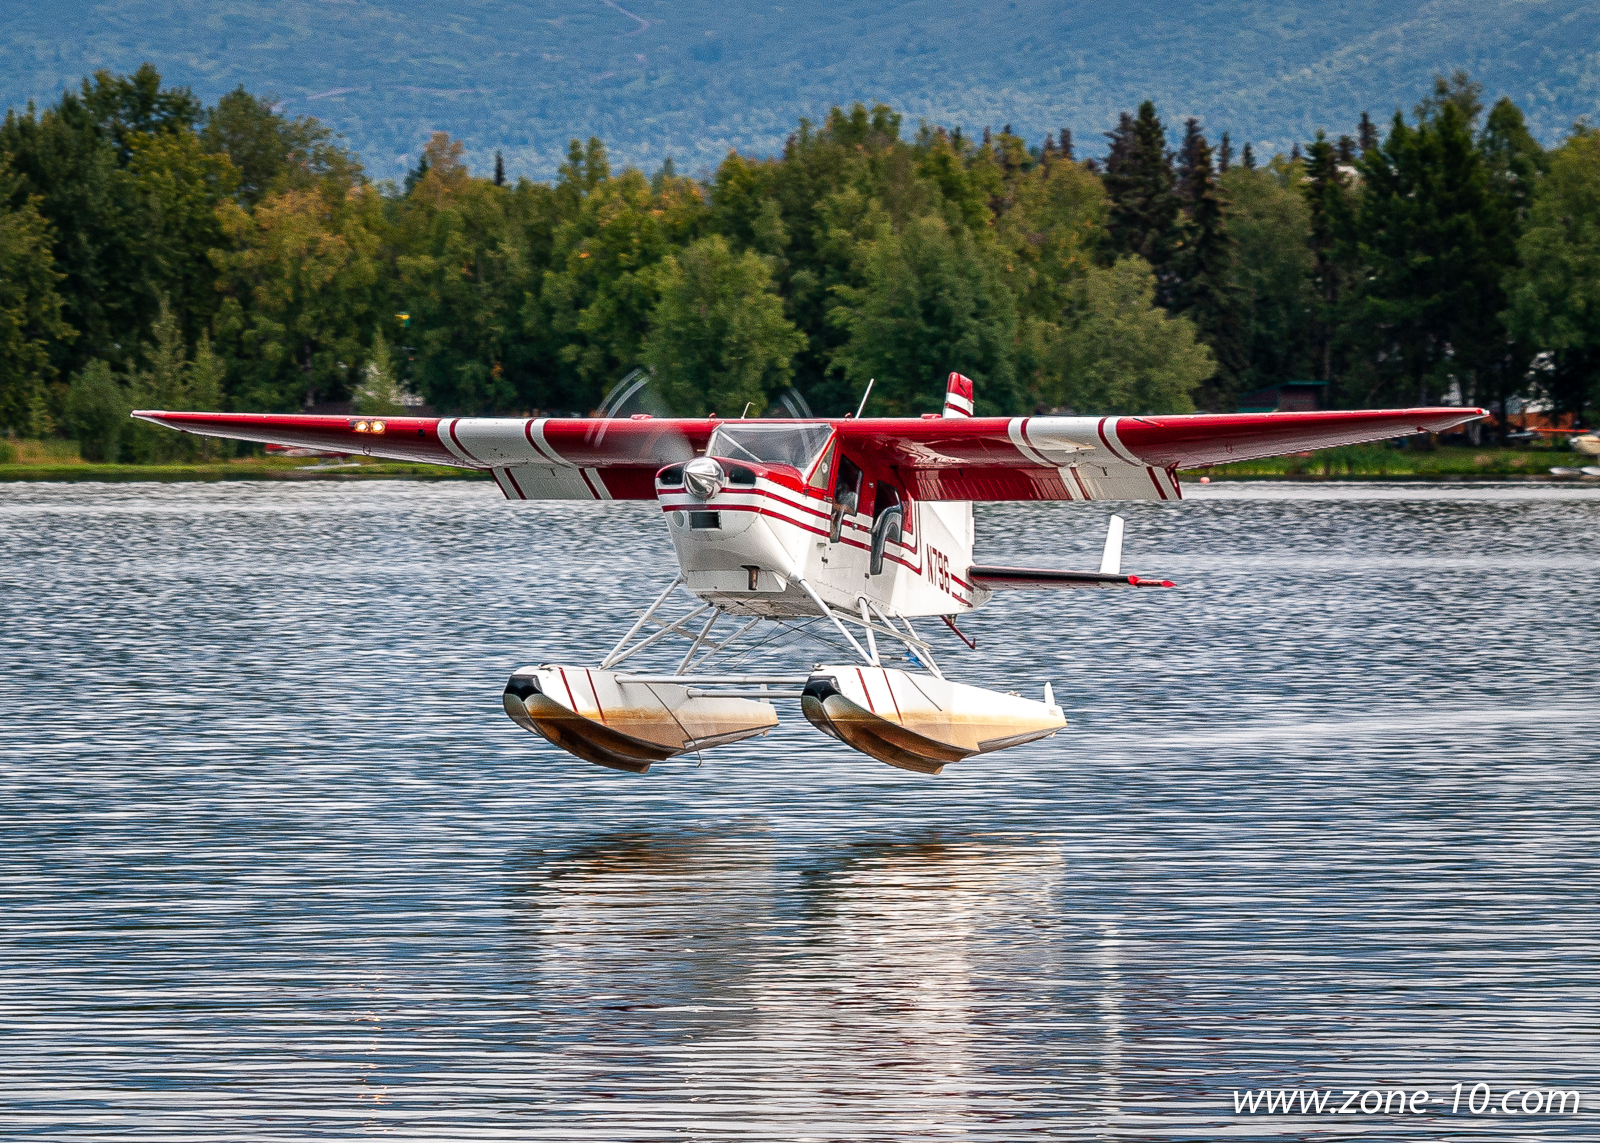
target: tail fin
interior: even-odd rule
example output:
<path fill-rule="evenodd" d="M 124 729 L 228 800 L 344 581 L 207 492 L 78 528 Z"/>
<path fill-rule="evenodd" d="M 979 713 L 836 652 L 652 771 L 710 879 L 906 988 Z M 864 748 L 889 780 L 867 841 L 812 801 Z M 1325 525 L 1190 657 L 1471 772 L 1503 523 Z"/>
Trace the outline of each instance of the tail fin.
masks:
<path fill-rule="evenodd" d="M 943 409 L 944 418 L 961 417 L 971 417 L 973 413 L 974 384 L 971 380 L 957 372 L 952 372 L 948 375 L 946 400 Z"/>

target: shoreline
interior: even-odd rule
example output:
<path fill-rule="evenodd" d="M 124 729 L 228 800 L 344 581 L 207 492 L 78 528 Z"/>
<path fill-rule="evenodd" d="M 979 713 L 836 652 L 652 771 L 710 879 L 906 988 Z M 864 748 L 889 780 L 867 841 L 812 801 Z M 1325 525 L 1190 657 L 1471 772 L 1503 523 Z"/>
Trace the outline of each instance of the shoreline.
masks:
<path fill-rule="evenodd" d="M 302 482 L 386 480 L 434 481 L 491 480 L 486 471 L 411 464 L 365 464 L 357 468 L 269 467 L 262 465 L 106 465 L 83 463 L 55 465 L 0 465 L 0 483 L 100 483 L 269 482 Z M 1295 483 L 1543 483 L 1567 485 L 1600 485 L 1600 476 L 1559 476 L 1548 473 L 1262 473 L 1191 470 L 1179 472 L 1180 483 L 1194 487 L 1206 483 L 1258 482 Z"/>
<path fill-rule="evenodd" d="M 1551 474 L 1551 466 L 1577 468 L 1596 459 L 1555 449 L 1484 449 L 1450 445 L 1422 451 L 1361 445 L 1182 470 L 1178 475 L 1182 484 L 1197 485 L 1202 481 L 1355 482 L 1535 482 L 1583 484 L 1600 482 L 1600 476 Z M 318 463 L 314 458 L 258 455 L 167 464 L 95 463 L 79 459 L 76 447 L 58 448 L 38 449 L 0 465 L 0 482 L 109 482 L 346 481 L 385 479 L 428 481 L 492 479 L 486 471 L 433 464 L 386 460 L 356 455 Z"/>

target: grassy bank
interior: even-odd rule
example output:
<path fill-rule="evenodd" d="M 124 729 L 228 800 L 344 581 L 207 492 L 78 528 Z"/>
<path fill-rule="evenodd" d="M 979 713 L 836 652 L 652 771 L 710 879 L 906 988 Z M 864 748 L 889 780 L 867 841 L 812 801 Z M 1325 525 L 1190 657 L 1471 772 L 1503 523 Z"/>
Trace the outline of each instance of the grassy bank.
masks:
<path fill-rule="evenodd" d="M 1438 479 L 1528 477 L 1552 478 L 1547 470 L 1554 465 L 1574 467 L 1592 463 L 1592 459 L 1570 451 L 1547 449 L 1470 448 L 1441 446 L 1431 450 L 1393 448 L 1383 445 L 1343 446 L 1305 454 L 1275 457 L 1184 471 L 1183 478 L 1193 481 L 1207 475 L 1213 479 L 1240 478 L 1367 479 Z"/>
<path fill-rule="evenodd" d="M 258 456 L 169 464 L 108 464 L 85 462 L 79 455 L 76 441 L 8 441 L 7 455 L 0 455 L 0 482 L 131 481 L 202 481 L 247 480 L 287 481 L 398 478 L 426 480 L 488 479 L 483 472 L 442 466 L 404 463 L 366 458 L 294 458 Z"/>

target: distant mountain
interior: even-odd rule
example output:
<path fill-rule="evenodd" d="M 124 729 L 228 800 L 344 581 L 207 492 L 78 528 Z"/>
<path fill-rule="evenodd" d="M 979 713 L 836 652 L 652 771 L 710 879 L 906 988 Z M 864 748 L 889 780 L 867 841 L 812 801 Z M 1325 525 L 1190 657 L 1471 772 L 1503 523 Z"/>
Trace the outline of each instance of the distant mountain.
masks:
<path fill-rule="evenodd" d="M 620 160 L 652 168 L 669 154 L 684 172 L 713 168 L 729 150 L 773 153 L 803 114 L 815 117 L 835 103 L 882 101 L 904 112 L 912 131 L 919 117 L 975 131 L 1008 123 L 1031 140 L 1065 126 L 1094 154 L 1119 111 L 1153 97 L 1170 124 L 1189 114 L 1268 154 L 1323 128 L 1348 133 L 1363 109 L 1381 120 L 1416 103 L 1433 74 L 1462 68 L 1522 106 L 1536 135 L 1553 142 L 1576 117 L 1600 112 L 1600 3 L 1595 0 L 1320 0 L 1200 0 L 1186 6 L 1152 0 L 1040 0 L 733 3 L 698 0 L 453 0 L 9 0 L 0 57 L 0 102 L 48 101 L 95 68 L 130 71 L 146 60 L 209 101 L 236 85 L 281 99 L 289 113 L 314 115 L 344 134 L 378 178 L 400 175 L 433 129 L 464 139 L 475 168 L 486 171 L 500 148 L 512 175 L 552 176 L 569 137 L 599 134 Z"/>

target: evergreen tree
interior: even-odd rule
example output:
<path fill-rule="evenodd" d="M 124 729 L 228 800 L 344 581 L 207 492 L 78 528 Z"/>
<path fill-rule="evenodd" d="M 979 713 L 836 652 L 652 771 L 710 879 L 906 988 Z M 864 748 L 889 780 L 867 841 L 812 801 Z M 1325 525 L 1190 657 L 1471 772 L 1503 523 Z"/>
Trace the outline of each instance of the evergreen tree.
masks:
<path fill-rule="evenodd" d="M 191 409 L 201 411 L 220 411 L 222 407 L 222 393 L 227 365 L 213 350 L 209 336 L 203 333 L 188 369 L 186 404 Z M 221 456 L 225 441 L 210 437 L 197 437 L 192 444 L 199 459 L 213 460 Z"/>
<path fill-rule="evenodd" d="M 1364 157 L 1379 144 L 1379 134 L 1368 113 L 1363 110 L 1358 127 L 1357 140 L 1360 155 Z"/>
<path fill-rule="evenodd" d="M 1502 98 L 1491 108 L 1480 142 L 1492 179 L 1509 202 L 1519 220 L 1526 214 L 1534 191 L 1549 165 L 1549 157 L 1527 128 L 1521 111 L 1507 98 Z"/>
<path fill-rule="evenodd" d="M 1178 183 L 1186 220 L 1186 239 L 1175 265 L 1180 282 L 1178 298 L 1180 310 L 1192 319 L 1216 361 L 1216 370 L 1197 395 L 1201 407 L 1219 411 L 1230 411 L 1238 392 L 1238 380 L 1245 367 L 1243 335 L 1232 284 L 1235 245 L 1226 223 L 1227 204 L 1219 187 L 1210 148 L 1195 118 L 1186 120 L 1184 140 L 1179 155 Z"/>
<path fill-rule="evenodd" d="M 1233 284 L 1243 327 L 1246 367 L 1240 382 L 1241 391 L 1250 391 L 1291 378 L 1310 376 L 1311 320 L 1317 309 L 1311 286 L 1312 254 L 1309 240 L 1310 224 L 1308 203 L 1296 184 L 1288 183 L 1272 170 L 1249 170 L 1237 165 L 1222 181 L 1230 206 L 1228 224 L 1236 243 Z"/>
<path fill-rule="evenodd" d="M 1060 128 L 1058 132 L 1058 148 L 1063 159 L 1070 161 L 1075 161 L 1073 138 L 1070 129 Z"/>
<path fill-rule="evenodd" d="M 158 314 L 150 329 L 151 339 L 142 346 L 145 368 L 133 375 L 130 390 L 139 407 L 166 410 L 187 410 L 193 407 L 189 399 L 189 369 L 181 322 L 164 296 L 159 302 Z M 127 434 L 137 461 L 159 463 L 188 459 L 193 451 L 191 438 L 142 423 L 128 427 Z"/>
<path fill-rule="evenodd" d="M 1483 108 L 1482 98 L 1483 88 L 1482 82 L 1474 81 L 1466 71 L 1457 69 L 1448 79 L 1441 75 L 1435 75 L 1431 94 L 1419 102 L 1414 110 L 1414 116 L 1420 122 L 1431 121 L 1437 118 L 1446 105 L 1452 105 L 1459 111 L 1469 130 L 1475 127 Z"/>
<path fill-rule="evenodd" d="M 1355 228 L 1364 284 L 1360 301 L 1364 328 L 1370 331 L 1369 358 L 1375 382 L 1368 399 L 1387 389 L 1384 397 L 1433 404 L 1454 379 L 1467 397 L 1486 370 L 1492 370 L 1506 335 L 1497 315 L 1506 307 L 1500 281 L 1515 259 L 1513 213 L 1492 186 L 1488 164 L 1472 138 L 1468 116 L 1458 99 L 1442 99 L 1432 117 L 1410 128 L 1398 111 L 1386 140 L 1360 162 L 1363 190 Z"/>
<path fill-rule="evenodd" d="M 426 176 L 429 170 L 429 163 L 426 153 L 419 156 L 418 165 L 407 172 L 403 183 L 405 192 L 408 196 Z"/>
<path fill-rule="evenodd" d="M 1244 146 L 1241 153 L 1241 165 L 1247 170 L 1255 170 L 1257 166 L 1251 143 L 1247 141 Z"/>
<path fill-rule="evenodd" d="M 396 363 L 387 341 L 379 330 L 375 334 L 362 382 L 353 394 L 352 411 L 359 414 L 396 416 L 406 413 L 409 409 L 404 402 L 405 392 L 399 381 Z"/>
<path fill-rule="evenodd" d="M 1339 155 L 1320 129 L 1310 148 L 1304 179 L 1299 186 L 1308 204 L 1310 222 L 1309 243 L 1313 254 L 1312 287 L 1317 301 L 1312 358 L 1316 379 L 1329 381 L 1333 379 L 1333 353 L 1334 333 L 1342 297 L 1343 268 L 1339 257 L 1348 240 L 1350 216 L 1345 177 L 1339 169 Z"/>
<path fill-rule="evenodd" d="M 1509 214 L 1509 224 L 1519 243 L 1528 223 L 1535 195 L 1549 168 L 1550 157 L 1526 129 L 1521 111 L 1508 99 L 1502 98 L 1491 108 L 1478 143 L 1489 168 L 1491 187 Z M 1485 365 L 1484 400 L 1498 407 L 1501 432 L 1507 431 L 1506 399 L 1525 386 L 1531 361 L 1551 343 L 1533 335 L 1534 326 L 1506 319 L 1507 337 L 1501 342 L 1492 362 Z M 1579 359 L 1565 350 L 1556 350 L 1551 362 L 1564 365 Z M 1519 246 L 1519 258 L 1525 261 L 1527 252 Z"/>
<path fill-rule="evenodd" d="M 495 186 L 500 187 L 504 187 L 506 181 L 505 169 L 502 154 L 498 149 L 495 154 L 495 163 L 493 181 Z"/>
<path fill-rule="evenodd" d="M 1138 255 L 1150 265 L 1156 276 L 1156 296 L 1160 304 L 1171 310 L 1177 302 L 1178 279 L 1174 262 L 1182 240 L 1179 223 L 1182 200 L 1176 188 L 1171 154 L 1167 149 L 1165 131 L 1151 100 L 1140 105 L 1136 117 L 1123 112 L 1116 130 L 1106 134 L 1111 143 L 1103 179 L 1110 202 L 1106 242 L 1112 255 Z"/>
<path fill-rule="evenodd" d="M 207 152 L 227 156 L 238 173 L 238 198 L 252 207 L 270 192 L 310 186 L 326 178 L 348 187 L 359 181 L 362 171 L 355 158 L 334 143 L 332 131 L 310 118 L 289 119 L 276 111 L 270 99 L 256 97 L 240 87 L 222 97 L 205 115 L 200 137 Z"/>
<path fill-rule="evenodd" d="M 110 365 L 103 360 L 94 359 L 72 379 L 65 405 L 66 429 L 78 441 L 81 457 L 90 462 L 113 463 L 119 459 L 122 438 L 131 428 L 129 415 L 133 408 L 126 389 L 117 379 Z"/>
<path fill-rule="evenodd" d="M 1225 131 L 1221 137 L 1217 153 L 1218 159 L 1218 175 L 1226 175 L 1232 166 L 1233 156 L 1233 149 L 1229 134 Z"/>
<path fill-rule="evenodd" d="M 36 405 L 45 400 L 47 384 L 56 376 L 51 350 L 56 344 L 73 336 L 73 331 L 62 318 L 63 300 L 58 291 L 63 278 L 52 259 L 50 226 L 28 198 L 15 208 L 5 202 L 17 181 L 0 162 L 0 436 L 9 431 L 26 433 L 34 426 Z"/>
<path fill-rule="evenodd" d="M 130 156 L 133 140 L 141 136 L 191 134 L 202 117 L 202 104 L 188 88 L 163 88 L 161 75 L 151 64 L 146 63 L 130 76 L 115 76 L 103 69 L 82 82 L 80 100 L 99 133 L 115 145 L 124 164 Z"/>

